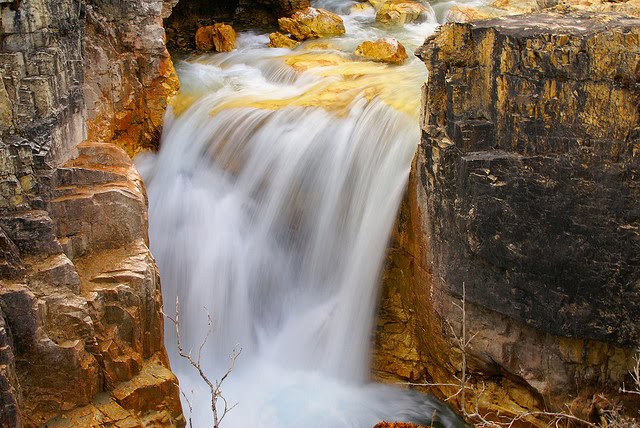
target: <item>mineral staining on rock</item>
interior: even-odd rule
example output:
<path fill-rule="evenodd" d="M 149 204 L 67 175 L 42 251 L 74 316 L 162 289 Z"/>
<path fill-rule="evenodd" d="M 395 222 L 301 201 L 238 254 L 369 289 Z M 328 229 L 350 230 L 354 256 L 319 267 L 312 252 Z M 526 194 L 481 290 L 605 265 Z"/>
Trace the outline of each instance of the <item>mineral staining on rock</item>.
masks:
<path fill-rule="evenodd" d="M 310 7 L 304 10 L 295 13 L 289 18 L 279 18 L 279 24 L 280 30 L 284 33 L 289 33 L 293 39 L 300 41 L 310 39 L 339 36 L 345 33 L 345 28 L 341 16 L 323 9 Z"/>
<path fill-rule="evenodd" d="M 224 23 L 217 23 L 213 25 L 201 27 L 197 30 L 195 37 L 196 48 L 201 51 L 230 52 L 235 48 L 236 42 L 236 33 L 232 26 Z"/>
<path fill-rule="evenodd" d="M 292 49 L 300 45 L 302 43 L 295 40 L 286 35 L 279 32 L 274 32 L 269 35 L 270 41 L 268 46 L 274 48 L 285 48 Z"/>
<path fill-rule="evenodd" d="M 399 343 L 418 343 L 419 365 L 411 355 L 403 369 L 407 379 L 450 384 L 460 369 L 460 354 L 448 324 L 460 333 L 462 315 L 458 306 L 463 283 L 467 294 L 467 329 L 474 338 L 467 352 L 468 369 L 480 389 L 486 384 L 481 405 L 505 414 L 569 403 L 579 394 L 587 397 L 595 391 L 618 391 L 640 336 L 637 319 L 640 308 L 637 287 L 640 280 L 636 255 L 640 253 L 637 178 L 640 172 L 637 144 L 640 120 L 637 109 L 640 21 L 624 15 L 550 12 L 465 24 L 447 24 L 418 51 L 430 70 L 422 127 L 423 138 L 412 168 L 408 195 L 398 220 L 397 230 L 384 279 L 396 292 L 387 291 L 388 299 L 402 300 L 402 310 L 390 309 L 378 326 L 382 336 Z M 389 352 L 383 341 L 376 366 L 383 377 L 402 361 L 401 352 Z M 412 330 L 403 313 L 415 316 L 415 334 Z M 453 392 L 442 386 L 443 397 Z"/>
<path fill-rule="evenodd" d="M 408 57 L 408 56 L 404 47 L 397 39 L 389 38 L 383 38 L 375 41 L 365 41 L 356 48 L 355 55 L 368 59 L 376 61 L 394 64 L 402 64 Z"/>
<path fill-rule="evenodd" d="M 154 260 L 147 247 L 146 199 L 142 183 L 127 154 L 112 142 L 127 140 L 130 153 L 151 145 L 161 124 L 167 97 L 177 88 L 173 67 L 163 42 L 162 13 L 168 11 L 163 1 L 128 1 L 122 9 L 112 8 L 110 2 L 94 0 L 80 7 L 76 0 L 0 2 L 2 44 L 0 58 L 3 77 L 0 91 L 0 293 L 0 426 L 40 426 L 65 412 L 107 411 L 114 416 L 103 423 L 157 424 L 184 425 L 175 378 L 169 370 L 163 342 L 160 285 Z M 70 426 L 88 426 L 70 414 L 65 421 Z M 86 143 L 87 132 L 97 139 Z M 132 382 L 126 393 L 116 395 Z M 125 397 L 144 397 L 137 401 Z M 146 407 L 135 407 L 144 401 Z"/>
<path fill-rule="evenodd" d="M 382 4 L 376 15 L 376 20 L 384 24 L 395 25 L 401 25 L 415 21 L 421 18 L 421 17 L 429 12 L 434 13 L 429 7 L 417 2 L 404 0 L 389 0 Z"/>
<path fill-rule="evenodd" d="M 164 41 L 163 18 L 172 10 L 167 6 L 176 2 L 158 0 L 146 1 L 128 0 L 119 7 L 114 7 L 111 1 L 93 0 L 86 7 L 87 18 L 84 27 L 84 97 L 87 113 L 89 138 L 94 141 L 111 141 L 125 149 L 130 156 L 145 150 L 152 150 L 157 148 L 168 97 L 174 94 L 180 86 Z"/>

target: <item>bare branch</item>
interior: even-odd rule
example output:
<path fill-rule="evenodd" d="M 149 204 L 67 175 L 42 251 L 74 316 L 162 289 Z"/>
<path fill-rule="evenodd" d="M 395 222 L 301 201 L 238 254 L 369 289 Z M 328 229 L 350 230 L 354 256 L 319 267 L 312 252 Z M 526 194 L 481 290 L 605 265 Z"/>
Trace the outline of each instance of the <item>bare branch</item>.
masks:
<path fill-rule="evenodd" d="M 220 379 L 212 382 L 205 373 L 201 365 L 201 357 L 202 351 L 213 330 L 213 320 L 207 311 L 208 326 L 208 330 L 204 340 L 198 349 L 197 358 L 195 361 L 191 356 L 192 352 L 186 353 L 182 346 L 180 328 L 179 298 L 176 298 L 175 313 L 175 319 L 169 316 L 163 312 L 163 315 L 174 324 L 175 328 L 178 354 L 189 362 L 191 366 L 197 370 L 200 377 L 206 383 L 210 390 L 211 398 L 211 407 L 214 418 L 213 428 L 219 428 L 222 421 L 229 411 L 236 407 L 237 403 L 229 407 L 227 400 L 223 397 L 221 388 L 223 383 L 234 369 L 236 361 L 242 351 L 237 344 L 230 355 L 231 363 L 228 369 Z M 220 416 L 218 412 L 217 403 L 218 398 L 222 400 L 224 405 Z M 190 416 L 192 412 L 192 406 L 185 394 L 181 391 L 189 407 Z M 191 415 L 189 421 L 190 428 L 192 428 Z"/>

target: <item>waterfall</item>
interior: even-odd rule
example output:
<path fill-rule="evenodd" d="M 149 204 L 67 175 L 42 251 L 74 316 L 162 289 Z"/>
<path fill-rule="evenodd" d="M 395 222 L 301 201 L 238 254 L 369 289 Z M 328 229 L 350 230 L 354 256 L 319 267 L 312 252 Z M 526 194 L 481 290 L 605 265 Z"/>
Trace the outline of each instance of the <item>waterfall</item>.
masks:
<path fill-rule="evenodd" d="M 425 66 L 414 58 L 401 67 L 356 60 L 350 53 L 359 42 L 382 36 L 370 11 L 345 15 L 346 37 L 309 42 L 294 51 L 266 48 L 266 35 L 241 34 L 238 49 L 231 53 L 194 57 L 177 65 L 183 89 L 167 113 L 160 152 L 136 160 L 148 188 L 151 246 L 161 272 L 166 313 L 173 314 L 176 296 L 180 297 L 181 339 L 186 350 L 194 349 L 194 356 L 207 334 L 207 314 L 211 315 L 214 329 L 202 352 L 204 370 L 212 379 L 221 377 L 228 367 L 230 353 L 237 344 L 243 349 L 235 368 L 222 387 L 226 400 L 237 404 L 221 425 L 232 428 L 339 427 L 371 427 L 381 420 L 428 421 L 436 408 L 445 427 L 458 423 L 445 406 L 426 396 L 370 382 L 370 355 L 380 273 L 389 236 L 408 177 L 411 161 L 420 137 L 418 122 L 420 87 L 426 76 Z M 175 332 L 167 322 L 166 339 L 172 366 L 194 408 L 194 427 L 212 426 L 208 390 L 193 369 L 175 353 Z M 435 28 L 435 21 L 406 26 L 397 36 L 412 50 Z M 343 14 L 352 2 L 325 0 L 323 6 L 338 4 Z"/>

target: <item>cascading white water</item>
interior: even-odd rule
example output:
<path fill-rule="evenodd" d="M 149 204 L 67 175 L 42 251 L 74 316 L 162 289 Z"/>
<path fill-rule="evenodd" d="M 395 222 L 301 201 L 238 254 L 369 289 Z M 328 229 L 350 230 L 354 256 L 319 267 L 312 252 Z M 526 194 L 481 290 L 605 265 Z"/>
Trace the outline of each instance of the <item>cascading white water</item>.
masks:
<path fill-rule="evenodd" d="M 179 64 L 182 93 L 167 114 L 160 153 L 136 160 L 148 188 L 151 244 L 161 272 L 166 312 L 172 313 L 176 297 L 180 297 L 182 342 L 186 349 L 199 347 L 207 333 L 207 311 L 216 326 L 202 353 L 204 369 L 214 379 L 226 372 L 229 354 L 237 343 L 243 350 L 223 389 L 227 401 L 239 404 L 225 417 L 224 428 L 344 427 L 371 427 L 380 420 L 428 421 L 436 407 L 443 425 L 454 426 L 458 421 L 440 403 L 410 392 L 369 382 L 370 349 L 379 275 L 389 234 L 408 176 L 411 160 L 419 139 L 418 104 L 426 70 L 416 58 L 398 67 L 355 61 L 349 53 L 362 40 L 380 37 L 384 31 L 374 26 L 371 11 L 344 15 L 348 35 L 330 41 L 328 47 L 312 41 L 293 52 L 266 48 L 267 36 L 241 35 L 239 48 L 233 53 L 199 57 Z M 174 330 L 167 328 L 167 343 L 173 368 L 194 408 L 194 427 L 210 426 L 211 416 L 207 387 L 188 364 L 175 355 Z M 406 27 L 399 36 L 411 50 L 435 29 L 435 21 Z M 325 0 L 318 5 L 346 12 L 351 1 Z"/>

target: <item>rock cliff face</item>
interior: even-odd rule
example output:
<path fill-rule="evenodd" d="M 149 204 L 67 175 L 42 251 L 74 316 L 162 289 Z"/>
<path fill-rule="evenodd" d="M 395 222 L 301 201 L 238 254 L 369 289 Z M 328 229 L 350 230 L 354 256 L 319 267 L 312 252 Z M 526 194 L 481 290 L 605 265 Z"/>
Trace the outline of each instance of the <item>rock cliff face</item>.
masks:
<path fill-rule="evenodd" d="M 394 373 L 418 382 L 451 383 L 461 370 L 461 355 L 453 334 L 460 336 L 463 316 L 459 308 L 463 287 L 466 291 L 466 326 L 469 337 L 474 336 L 466 352 L 473 383 L 487 385 L 481 405 L 503 412 L 558 406 L 597 391 L 617 390 L 625 378 L 633 351 L 640 341 L 640 258 L 640 147 L 639 76 L 640 20 L 621 15 L 548 12 L 466 24 L 447 24 L 418 51 L 431 73 L 424 95 L 423 137 L 412 169 L 409 190 L 400 215 L 385 275 L 385 315 L 379 322 L 379 350 L 375 366 L 381 378 Z M 386 345 L 391 341 L 418 346 L 414 354 L 406 355 Z M 443 396 L 453 389 L 441 388 Z"/>
<path fill-rule="evenodd" d="M 169 16 L 176 1 L 162 0 L 143 1 L 139 0 L 127 0 L 116 2 L 105 0 L 85 0 L 86 19 L 84 52 L 85 98 L 90 140 L 111 141 L 124 148 L 131 157 L 140 151 L 157 148 L 168 97 L 177 91 L 179 84 L 168 52 L 165 45 L 165 33 L 162 20 Z"/>
<path fill-rule="evenodd" d="M 162 17 L 171 7 L 161 1 L 126 1 L 122 2 L 63 0 L 0 1 L 0 424 L 1 426 L 88 426 L 92 423 L 128 425 L 183 425 L 176 378 L 170 372 L 163 343 L 160 284 L 154 260 L 148 250 L 146 200 L 143 185 L 126 152 L 111 143 L 126 135 L 130 154 L 151 142 L 160 124 L 167 95 L 175 89 L 172 66 L 163 44 Z"/>

